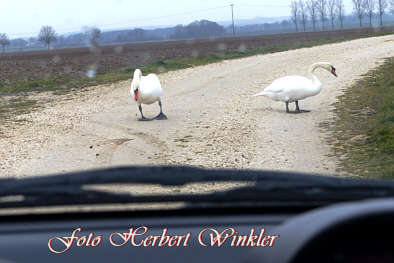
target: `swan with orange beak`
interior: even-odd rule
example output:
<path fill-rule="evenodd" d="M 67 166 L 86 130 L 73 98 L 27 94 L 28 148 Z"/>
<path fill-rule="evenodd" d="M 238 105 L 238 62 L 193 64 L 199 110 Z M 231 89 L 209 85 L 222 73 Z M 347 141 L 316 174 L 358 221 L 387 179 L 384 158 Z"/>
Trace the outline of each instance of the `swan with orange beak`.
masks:
<path fill-rule="evenodd" d="M 299 108 L 298 101 L 306 98 L 312 96 L 314 96 L 320 93 L 322 89 L 322 84 L 319 80 L 314 73 L 315 68 L 322 68 L 330 72 L 336 77 L 338 77 L 335 67 L 331 63 L 325 62 L 318 62 L 311 65 L 309 69 L 309 78 L 301 76 L 288 76 L 282 77 L 276 80 L 261 92 L 252 96 L 264 96 L 272 100 L 277 101 L 282 101 L 286 103 L 286 113 L 294 113 L 309 112 L 309 110 L 302 110 Z M 289 111 L 289 102 L 295 102 L 296 106 L 296 111 Z"/>
<path fill-rule="evenodd" d="M 142 73 L 140 69 L 136 69 L 134 73 L 133 79 L 131 85 L 130 94 L 135 100 L 138 104 L 141 115 L 141 118 L 137 119 L 140 121 L 149 121 L 154 119 L 158 120 L 163 120 L 168 118 L 163 114 L 162 109 L 161 97 L 162 95 L 162 89 L 159 78 L 154 74 L 150 74 L 146 76 L 142 76 Z M 156 102 L 158 102 L 160 109 L 160 113 L 153 119 L 147 118 L 143 115 L 142 108 L 142 104 L 150 105 Z"/>

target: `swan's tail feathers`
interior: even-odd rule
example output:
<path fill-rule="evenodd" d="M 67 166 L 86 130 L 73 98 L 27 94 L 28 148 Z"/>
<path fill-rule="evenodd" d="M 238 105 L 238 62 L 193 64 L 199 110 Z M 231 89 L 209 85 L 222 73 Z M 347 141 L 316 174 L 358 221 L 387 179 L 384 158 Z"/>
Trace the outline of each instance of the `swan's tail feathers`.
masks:
<path fill-rule="evenodd" d="M 257 94 L 254 94 L 253 97 L 262 96 L 264 95 L 264 91 L 261 92 Z"/>

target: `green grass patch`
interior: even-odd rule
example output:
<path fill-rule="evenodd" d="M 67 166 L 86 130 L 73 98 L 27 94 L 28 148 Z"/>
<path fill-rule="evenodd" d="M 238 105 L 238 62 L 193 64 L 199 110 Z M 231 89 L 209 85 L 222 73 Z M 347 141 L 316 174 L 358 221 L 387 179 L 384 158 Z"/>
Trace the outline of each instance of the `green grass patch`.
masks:
<path fill-rule="evenodd" d="M 176 70 L 219 62 L 225 60 L 237 59 L 256 55 L 267 54 L 292 50 L 336 43 L 357 39 L 380 36 L 392 34 L 393 33 L 383 33 L 385 34 L 373 35 L 362 35 L 351 37 L 345 37 L 329 38 L 321 40 L 276 45 L 272 45 L 257 47 L 252 47 L 240 50 L 234 50 L 218 53 L 213 53 L 208 55 L 193 57 L 162 60 L 139 67 L 143 72 L 156 73 L 162 73 L 174 70 Z M 130 67 L 124 71 L 128 73 L 133 72 L 137 67 Z"/>
<path fill-rule="evenodd" d="M 393 171 L 394 165 L 393 157 L 394 151 L 394 145 L 393 141 L 394 133 L 394 79 L 393 75 L 394 69 L 394 57 L 386 60 L 383 65 L 365 75 L 363 78 L 350 87 L 345 92 L 334 105 L 336 109 L 335 112 L 338 118 L 334 123 L 333 138 L 335 142 L 334 147 L 337 156 L 343 156 L 340 167 L 349 173 L 360 176 L 365 177 L 387 179 L 394 179 L 394 175 Z"/>
<path fill-rule="evenodd" d="M 33 81 L 17 82 L 10 85 L 5 85 L 3 82 L 0 86 L 0 95 L 13 95 L 22 93 L 35 92 L 52 92 L 59 95 L 63 94 L 67 94 L 73 91 L 84 89 L 82 88 L 103 84 L 107 84 L 117 82 L 123 80 L 130 79 L 130 75 L 125 73 L 109 72 L 111 73 L 99 74 L 93 78 L 84 77 L 78 78 L 55 76 L 47 79 L 35 80 Z"/>
<path fill-rule="evenodd" d="M 12 120 L 15 122 L 20 122 L 20 120 L 13 119 L 13 117 L 18 115 L 30 113 L 33 110 L 37 109 L 41 106 L 38 105 L 36 100 L 32 100 L 12 99 L 14 100 L 10 100 L 3 105 L 0 105 L 0 119 L 1 121 Z"/>

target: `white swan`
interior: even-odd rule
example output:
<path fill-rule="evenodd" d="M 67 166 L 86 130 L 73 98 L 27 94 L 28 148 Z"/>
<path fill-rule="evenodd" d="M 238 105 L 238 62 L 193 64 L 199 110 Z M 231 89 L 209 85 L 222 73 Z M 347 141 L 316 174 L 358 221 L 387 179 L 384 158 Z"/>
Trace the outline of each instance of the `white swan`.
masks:
<path fill-rule="evenodd" d="M 309 112 L 309 110 L 300 110 L 298 103 L 299 100 L 304 99 L 311 96 L 317 95 L 322 89 L 322 85 L 318 78 L 314 75 L 314 70 L 319 67 L 330 71 L 333 75 L 337 77 L 336 70 L 333 65 L 327 62 L 318 62 L 311 65 L 309 69 L 309 78 L 301 76 L 287 76 L 280 78 L 276 80 L 266 88 L 263 92 L 253 95 L 254 96 L 264 96 L 270 99 L 277 101 L 282 101 L 286 103 L 286 113 L 292 113 Z M 288 106 L 289 102 L 295 102 L 296 106 L 296 111 L 290 111 Z"/>
<path fill-rule="evenodd" d="M 159 78 L 154 74 L 150 74 L 146 76 L 142 76 L 142 73 L 140 69 L 136 69 L 134 73 L 133 79 L 131 85 L 130 93 L 133 98 L 138 102 L 139 108 L 142 117 L 137 120 L 142 121 L 146 121 L 153 120 L 148 118 L 144 117 L 141 104 L 146 104 L 148 105 L 158 101 L 160 108 L 160 114 L 153 119 L 163 120 L 168 118 L 163 114 L 162 109 L 161 97 L 162 93 L 162 89 Z"/>

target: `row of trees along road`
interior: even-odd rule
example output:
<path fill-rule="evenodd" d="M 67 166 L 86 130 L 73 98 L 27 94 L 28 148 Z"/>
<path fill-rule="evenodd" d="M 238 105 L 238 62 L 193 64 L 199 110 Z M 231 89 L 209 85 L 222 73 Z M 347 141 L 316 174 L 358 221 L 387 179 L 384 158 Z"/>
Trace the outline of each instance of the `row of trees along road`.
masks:
<path fill-rule="evenodd" d="M 58 40 L 58 36 L 55 30 L 52 26 L 43 26 L 40 30 L 37 40 L 43 43 L 47 46 L 48 50 L 50 49 L 50 44 L 57 41 Z M 88 27 L 84 27 L 83 26 L 82 31 L 85 37 L 89 42 L 94 43 L 95 40 L 99 37 L 101 32 L 99 28 L 93 27 L 95 28 Z M 5 33 L 0 33 L 0 45 L 2 45 L 3 51 L 4 54 L 5 50 L 5 46 L 11 45 L 10 44 L 10 40 L 9 36 Z"/>
<path fill-rule="evenodd" d="M 215 22 L 204 20 L 196 21 L 186 26 L 178 25 L 174 28 L 173 34 L 171 34 L 170 38 L 175 39 L 204 38 L 225 36 L 226 32 L 226 29 Z M 160 40 L 145 35 L 145 31 L 141 29 L 134 29 L 123 35 L 119 35 L 119 32 L 105 32 L 104 37 L 116 42 L 133 42 L 145 40 Z M 93 28 L 89 27 L 83 27 L 81 33 L 69 36 L 71 40 L 70 44 L 75 43 L 83 43 L 87 41 L 94 47 L 96 43 L 96 39 L 102 35 L 100 29 L 96 27 Z M 43 26 L 40 30 L 39 34 L 37 38 L 38 42 L 45 43 L 49 51 L 52 42 L 60 42 L 63 44 L 67 43 L 65 37 L 61 36 L 59 37 L 52 26 Z M 9 37 L 5 33 L 0 35 L 0 45 L 3 45 L 3 53 L 5 45 L 10 45 Z M 113 34 L 117 34 L 118 38 L 113 38 Z"/>
<path fill-rule="evenodd" d="M 325 27 L 325 22 L 329 19 L 331 22 L 332 29 L 334 29 L 334 21 L 337 17 L 340 22 L 341 30 L 343 27 L 343 21 L 345 16 L 345 12 L 343 0 L 301 0 L 297 1 L 292 1 L 290 6 L 291 10 L 291 19 L 295 26 L 298 32 L 298 25 L 302 25 L 304 30 L 309 20 L 311 22 L 315 32 L 317 22 L 320 21 L 324 31 Z M 394 0 L 352 0 L 353 12 L 357 17 L 359 21 L 360 27 L 362 27 L 362 20 L 366 15 L 369 19 L 370 25 L 372 28 L 372 19 L 376 11 L 379 17 L 381 27 L 383 24 L 382 17 L 385 11 L 390 10 L 394 15 Z"/>
<path fill-rule="evenodd" d="M 58 38 L 56 31 L 50 26 L 43 26 L 40 31 L 39 35 L 38 36 L 38 41 L 46 44 L 49 50 L 51 42 L 56 42 Z M 83 34 L 88 41 L 92 44 L 94 45 L 97 38 L 99 38 L 101 31 L 99 28 L 95 27 L 86 27 L 86 26 L 82 28 L 82 30 Z"/>

